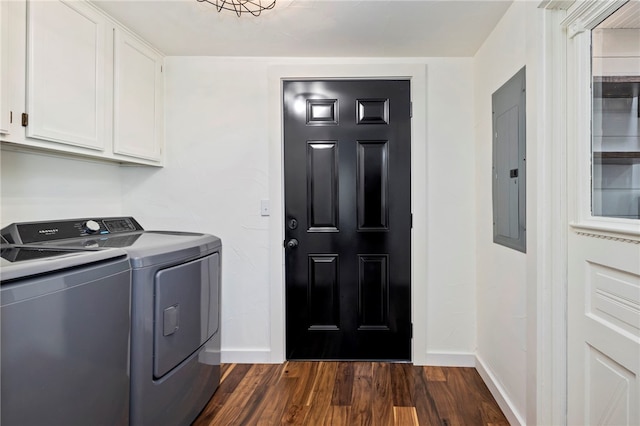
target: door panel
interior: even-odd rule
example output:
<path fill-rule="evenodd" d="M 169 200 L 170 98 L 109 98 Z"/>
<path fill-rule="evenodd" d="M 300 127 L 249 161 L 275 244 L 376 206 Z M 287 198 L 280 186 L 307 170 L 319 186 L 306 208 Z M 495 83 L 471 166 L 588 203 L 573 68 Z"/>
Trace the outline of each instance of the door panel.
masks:
<path fill-rule="evenodd" d="M 358 159 L 357 188 L 358 230 L 388 230 L 388 201 L 387 197 L 388 187 L 388 141 L 358 141 Z"/>
<path fill-rule="evenodd" d="M 601 425 L 637 425 L 640 418 L 640 297 L 640 245 L 613 239 L 608 240 L 594 235 L 569 233 L 569 294 L 568 317 L 569 327 L 568 358 L 573 361 L 568 364 L 568 418 L 570 424 Z"/>
<path fill-rule="evenodd" d="M 53 141 L 103 151 L 105 146 L 104 132 L 105 102 L 105 19 L 94 9 L 81 2 L 50 1 L 50 2 L 28 2 L 28 17 L 27 106 L 29 116 L 28 137 Z"/>
<path fill-rule="evenodd" d="M 410 272 L 411 243 L 410 178 L 410 86 L 407 80 L 361 81 L 288 81 L 284 83 L 284 130 L 285 186 L 287 358 L 292 359 L 388 359 L 409 360 L 411 351 Z"/>
<path fill-rule="evenodd" d="M 338 167 L 337 142 L 308 142 L 307 149 L 307 200 L 308 232 L 317 232 L 338 231 L 337 225 L 338 213 Z"/>
<path fill-rule="evenodd" d="M 309 329 L 324 330 L 338 330 L 340 321 L 339 311 L 338 266 L 338 257 L 331 255 L 317 256 L 309 256 L 309 280 L 308 284 L 309 306 Z"/>
<path fill-rule="evenodd" d="M 359 274 L 358 278 L 359 302 L 359 315 L 358 330 L 369 329 L 390 330 L 388 321 L 389 313 L 388 297 L 389 287 L 388 264 L 388 255 L 373 255 L 365 256 L 359 255 Z"/>

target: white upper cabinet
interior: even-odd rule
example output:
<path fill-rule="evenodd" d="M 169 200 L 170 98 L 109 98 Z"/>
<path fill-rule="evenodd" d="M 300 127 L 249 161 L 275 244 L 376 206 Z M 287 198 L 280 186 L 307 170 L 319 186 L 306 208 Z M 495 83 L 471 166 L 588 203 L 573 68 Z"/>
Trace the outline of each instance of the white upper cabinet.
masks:
<path fill-rule="evenodd" d="M 114 153 L 153 160 L 161 160 L 162 133 L 162 57 L 157 53 L 123 31 L 115 28 L 114 44 Z"/>
<path fill-rule="evenodd" d="M 10 61 L 9 54 L 9 2 L 4 1 L 0 1 L 0 89 L 0 134 L 8 134 L 10 131 L 11 112 L 9 106 L 9 65 Z"/>
<path fill-rule="evenodd" d="M 103 151 L 105 147 L 105 19 L 96 10 L 81 2 L 36 1 L 28 3 L 27 110 L 29 117 L 26 136 Z"/>
<path fill-rule="evenodd" d="M 163 166 L 163 93 L 162 54 L 89 2 L 77 0 L 9 1 L 0 0 L 1 43 L 0 66 L 2 73 L 0 77 L 0 140 L 16 147 L 53 151 L 119 162 Z"/>

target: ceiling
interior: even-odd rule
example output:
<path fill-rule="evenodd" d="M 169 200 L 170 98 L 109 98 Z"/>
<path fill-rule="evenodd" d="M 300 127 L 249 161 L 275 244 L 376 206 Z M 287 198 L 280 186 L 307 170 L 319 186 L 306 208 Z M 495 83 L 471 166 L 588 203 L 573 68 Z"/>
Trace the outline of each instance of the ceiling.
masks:
<path fill-rule="evenodd" d="M 248 14 L 239 17 L 232 11 L 217 12 L 215 6 L 193 0 L 101 0 L 92 2 L 124 24 L 169 56 L 267 56 L 290 57 L 440 57 L 473 56 L 508 8 L 513 0 L 414 0 L 410 1 L 388 0 L 278 0 L 273 10 L 264 11 L 258 18 Z"/>
<path fill-rule="evenodd" d="M 636 29 L 640 28 L 640 1 L 636 0 L 631 0 L 603 21 L 597 28 L 620 29 Z"/>

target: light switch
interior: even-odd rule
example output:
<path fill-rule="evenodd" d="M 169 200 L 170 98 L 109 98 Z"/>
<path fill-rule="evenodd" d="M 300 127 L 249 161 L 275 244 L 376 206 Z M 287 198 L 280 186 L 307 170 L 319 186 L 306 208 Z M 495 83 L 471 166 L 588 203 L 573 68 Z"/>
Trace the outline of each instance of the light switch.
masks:
<path fill-rule="evenodd" d="M 270 215 L 270 211 L 269 200 L 261 200 L 261 204 L 260 211 L 261 216 L 268 216 Z"/>

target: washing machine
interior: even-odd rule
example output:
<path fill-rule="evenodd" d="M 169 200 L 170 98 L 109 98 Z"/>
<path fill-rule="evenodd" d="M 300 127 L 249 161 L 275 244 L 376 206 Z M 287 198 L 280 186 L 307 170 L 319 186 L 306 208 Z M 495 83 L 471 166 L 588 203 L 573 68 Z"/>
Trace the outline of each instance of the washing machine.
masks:
<path fill-rule="evenodd" d="M 128 255 L 131 268 L 131 351 L 130 421 L 131 425 L 183 425 L 191 423 L 205 406 L 219 385 L 220 379 L 220 282 L 221 240 L 209 234 L 166 231 L 147 231 L 132 217 L 111 217 L 76 219 L 35 224 L 13 224 L 5 233 L 14 243 L 53 246 L 60 248 L 103 249 L 116 248 L 124 250 Z M 55 235 L 40 234 L 35 229 L 44 228 L 57 230 Z"/>
<path fill-rule="evenodd" d="M 0 422 L 3 426 L 50 425 L 128 425 L 129 418 L 130 266 L 126 253 L 120 249 L 98 251 L 92 250 L 57 249 L 10 245 L 3 242 L 0 248 Z"/>

